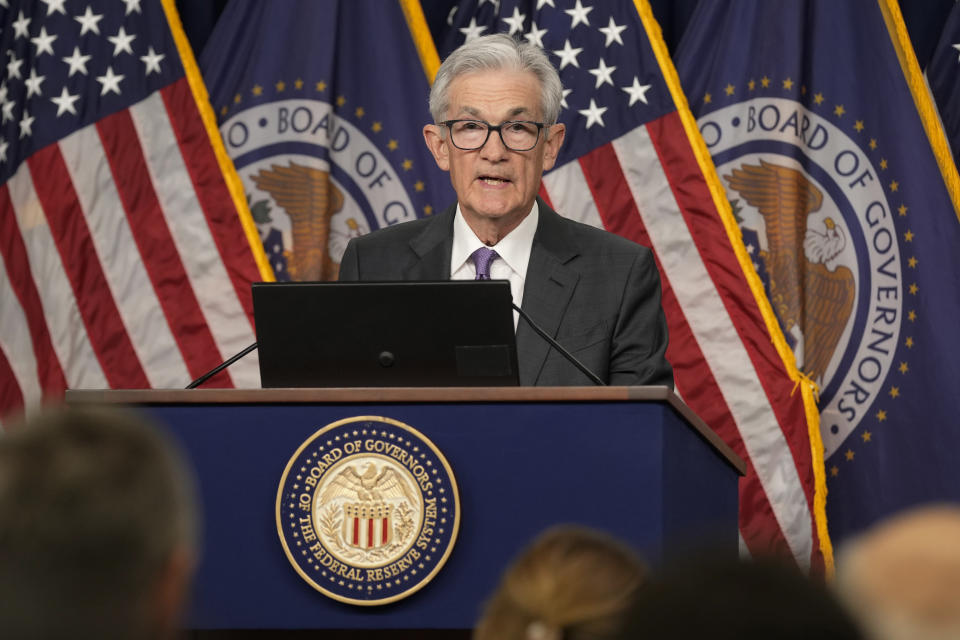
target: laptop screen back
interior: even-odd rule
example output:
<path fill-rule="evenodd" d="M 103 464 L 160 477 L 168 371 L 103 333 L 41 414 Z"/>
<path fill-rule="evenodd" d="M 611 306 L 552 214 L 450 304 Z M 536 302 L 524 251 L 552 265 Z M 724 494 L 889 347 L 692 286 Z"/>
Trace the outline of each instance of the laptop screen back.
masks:
<path fill-rule="evenodd" d="M 443 281 L 439 282 L 289 282 L 253 284 L 253 298 L 262 387 L 471 386 L 510 386 L 519 384 L 515 336 L 509 283 L 505 281 Z"/>

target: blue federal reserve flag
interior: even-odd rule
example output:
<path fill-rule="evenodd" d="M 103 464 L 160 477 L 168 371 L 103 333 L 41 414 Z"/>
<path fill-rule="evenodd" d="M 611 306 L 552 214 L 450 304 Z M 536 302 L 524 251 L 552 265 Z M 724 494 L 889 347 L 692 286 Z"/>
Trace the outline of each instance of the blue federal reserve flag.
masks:
<path fill-rule="evenodd" d="M 406 17 L 414 24 L 417 12 L 405 16 L 400 3 L 375 0 L 306 0 L 277 3 L 252 0 L 233 0 L 226 8 L 204 50 L 200 62 L 227 149 L 241 177 L 270 262 L 279 280 L 335 280 L 341 255 L 350 238 L 374 229 L 425 216 L 454 201 L 448 177 L 436 166 L 423 141 L 421 127 L 431 121 L 427 107 L 429 83 Z"/>
<path fill-rule="evenodd" d="M 836 541 L 901 508 L 932 500 L 960 500 L 958 401 L 960 289 L 960 225 L 957 210 L 957 175 L 895 3 L 889 0 L 812 0 L 781 3 L 744 0 L 700 3 L 675 58 L 688 98 L 779 321 L 794 350 L 799 368 L 817 382 L 828 484 L 827 513 L 830 533 Z"/>

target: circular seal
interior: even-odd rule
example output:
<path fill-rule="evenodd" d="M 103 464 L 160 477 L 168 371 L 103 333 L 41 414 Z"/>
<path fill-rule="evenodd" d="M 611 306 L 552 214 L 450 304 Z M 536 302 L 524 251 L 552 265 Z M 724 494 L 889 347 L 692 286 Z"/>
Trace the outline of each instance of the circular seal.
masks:
<path fill-rule="evenodd" d="M 337 278 L 334 265 L 338 265 L 349 240 L 374 230 L 417 218 L 418 208 L 409 194 L 423 192 L 423 182 L 404 169 L 399 170 L 390 159 L 398 141 L 388 141 L 336 111 L 335 105 L 318 98 L 284 98 L 260 103 L 237 112 L 219 126 L 227 148 L 241 178 L 256 222 L 272 265 L 280 279 L 313 280 Z"/>
<path fill-rule="evenodd" d="M 858 426 L 881 393 L 895 364 L 895 354 L 904 317 L 904 271 L 897 222 L 907 211 L 899 200 L 900 184 L 887 175 L 888 160 L 875 157 L 876 140 L 858 134 L 866 126 L 859 120 L 852 128 L 842 129 L 838 109 L 831 118 L 815 109 L 821 98 L 818 93 L 811 106 L 785 97 L 761 96 L 722 107 L 700 118 L 698 123 L 742 232 L 743 239 L 800 369 L 820 386 L 819 402 L 826 458 L 834 454 Z"/>
<path fill-rule="evenodd" d="M 358 605 L 379 605 L 402 599 L 426 585 L 446 563 L 457 537 L 460 515 L 458 488 L 449 463 L 431 441 L 410 426 L 388 417 L 359 416 L 339 420 L 320 429 L 299 447 L 286 466 L 278 490 L 276 508 L 277 528 L 284 551 L 297 572 L 314 588 L 335 600 Z"/>

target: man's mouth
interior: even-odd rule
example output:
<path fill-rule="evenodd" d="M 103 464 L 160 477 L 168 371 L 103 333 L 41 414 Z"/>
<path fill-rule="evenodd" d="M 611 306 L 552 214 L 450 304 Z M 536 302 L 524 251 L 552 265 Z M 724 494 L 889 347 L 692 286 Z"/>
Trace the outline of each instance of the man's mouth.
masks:
<path fill-rule="evenodd" d="M 488 185 L 493 186 L 499 186 L 510 182 L 510 180 L 505 178 L 492 176 L 480 176 L 479 179 Z"/>

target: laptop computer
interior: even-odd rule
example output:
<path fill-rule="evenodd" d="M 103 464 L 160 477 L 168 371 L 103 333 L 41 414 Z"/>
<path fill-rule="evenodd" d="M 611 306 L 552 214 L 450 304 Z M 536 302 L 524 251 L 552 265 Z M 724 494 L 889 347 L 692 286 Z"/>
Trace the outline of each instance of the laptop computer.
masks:
<path fill-rule="evenodd" d="M 252 288 L 262 387 L 489 386 L 514 386 L 519 384 L 514 322 L 508 281 L 390 282 L 292 282 L 254 283 Z"/>

